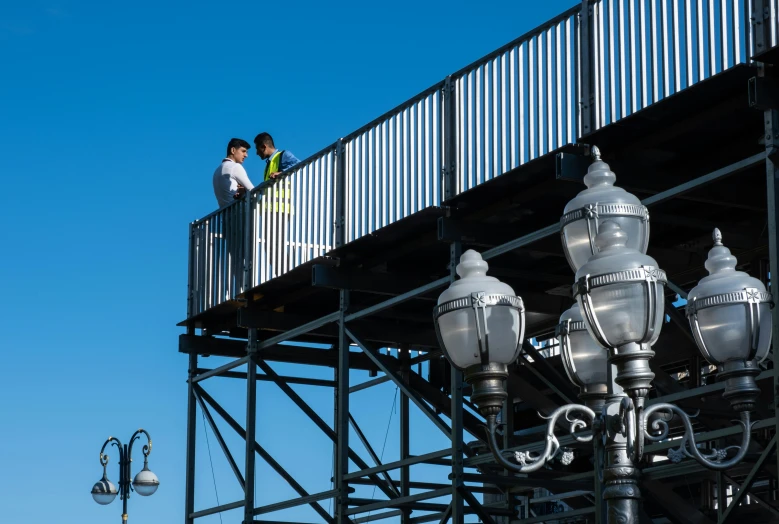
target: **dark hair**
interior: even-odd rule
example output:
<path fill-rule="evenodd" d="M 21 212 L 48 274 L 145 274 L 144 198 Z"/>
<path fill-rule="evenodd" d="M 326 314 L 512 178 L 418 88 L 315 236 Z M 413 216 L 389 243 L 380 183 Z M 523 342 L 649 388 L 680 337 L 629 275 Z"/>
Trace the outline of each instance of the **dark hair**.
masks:
<path fill-rule="evenodd" d="M 254 139 L 255 145 L 263 144 L 264 145 L 275 148 L 275 145 L 273 139 L 270 134 L 266 132 L 262 132 L 257 135 Z"/>
<path fill-rule="evenodd" d="M 230 156 L 232 148 L 238 148 L 243 147 L 247 149 L 247 150 L 251 149 L 251 145 L 246 141 L 242 139 L 238 138 L 232 138 L 227 145 L 227 149 L 226 156 Z"/>

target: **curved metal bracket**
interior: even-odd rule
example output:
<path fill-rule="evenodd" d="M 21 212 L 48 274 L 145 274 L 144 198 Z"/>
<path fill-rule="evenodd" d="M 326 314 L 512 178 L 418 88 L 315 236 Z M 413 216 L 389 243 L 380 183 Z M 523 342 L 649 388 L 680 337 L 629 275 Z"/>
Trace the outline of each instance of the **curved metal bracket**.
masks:
<path fill-rule="evenodd" d="M 596 418 L 596 413 L 584 405 L 574 404 L 568 404 L 557 409 L 548 417 L 543 417 L 548 419 L 545 449 L 538 455 L 528 451 L 513 452 L 516 463 L 509 460 L 503 455 L 504 451 L 499 448 L 496 435 L 498 426 L 495 415 L 487 416 L 487 436 L 490 449 L 497 462 L 506 469 L 518 473 L 527 473 L 537 471 L 548 462 L 553 459 L 560 449 L 560 444 L 554 433 L 555 427 L 560 417 L 565 417 L 565 421 L 569 423 L 569 432 L 578 442 L 588 442 L 592 440 L 593 435 L 585 436 L 577 435 L 575 431 L 587 428 L 588 422 L 584 419 L 589 419 L 589 425 L 591 428 Z M 572 416 L 573 413 L 579 413 L 584 416 Z"/>
<path fill-rule="evenodd" d="M 698 448 L 691 422 L 691 416 L 675 405 L 666 403 L 659 403 L 646 408 L 640 416 L 639 447 L 643 452 L 643 443 L 645 439 L 653 442 L 657 442 L 667 438 L 669 427 L 665 420 L 657 419 L 652 424 L 652 430 L 661 432 L 657 435 L 650 434 L 646 427 L 649 416 L 656 412 L 665 412 L 679 416 L 685 429 L 679 448 L 669 448 L 668 457 L 674 463 L 680 462 L 685 456 L 696 460 L 703 466 L 713 470 L 726 470 L 741 462 L 747 452 L 751 439 L 751 429 L 753 424 L 749 410 L 740 413 L 741 419 L 738 423 L 743 427 L 741 446 L 730 446 L 723 449 L 712 449 L 710 453 L 703 453 Z M 738 450 L 732 458 L 726 460 L 730 450 Z"/>

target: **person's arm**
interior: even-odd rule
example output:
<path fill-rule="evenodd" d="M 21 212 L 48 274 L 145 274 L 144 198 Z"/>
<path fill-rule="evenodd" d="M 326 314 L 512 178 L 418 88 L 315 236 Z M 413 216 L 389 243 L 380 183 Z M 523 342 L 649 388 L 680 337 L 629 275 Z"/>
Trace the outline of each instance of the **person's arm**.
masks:
<path fill-rule="evenodd" d="M 255 187 L 251 182 L 244 168 L 240 164 L 236 164 L 234 168 L 231 175 L 236 181 L 239 185 L 238 190 L 234 195 L 234 198 L 241 198 L 247 190 L 250 191 Z"/>
<path fill-rule="evenodd" d="M 280 164 L 280 168 L 282 171 L 286 171 L 290 169 L 300 162 L 291 152 L 285 150 L 282 155 Z"/>

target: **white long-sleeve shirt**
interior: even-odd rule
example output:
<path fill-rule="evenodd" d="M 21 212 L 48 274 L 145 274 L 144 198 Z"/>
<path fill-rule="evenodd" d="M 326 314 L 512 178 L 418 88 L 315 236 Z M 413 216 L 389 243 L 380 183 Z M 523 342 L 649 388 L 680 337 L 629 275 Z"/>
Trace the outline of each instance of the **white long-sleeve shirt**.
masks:
<path fill-rule="evenodd" d="M 215 171 L 213 177 L 213 184 L 214 192 L 220 208 L 228 205 L 234 202 L 234 196 L 238 189 L 238 183 L 247 189 L 245 190 L 250 190 L 254 188 L 242 164 L 237 163 L 231 159 L 225 158 L 220 165 Z"/>

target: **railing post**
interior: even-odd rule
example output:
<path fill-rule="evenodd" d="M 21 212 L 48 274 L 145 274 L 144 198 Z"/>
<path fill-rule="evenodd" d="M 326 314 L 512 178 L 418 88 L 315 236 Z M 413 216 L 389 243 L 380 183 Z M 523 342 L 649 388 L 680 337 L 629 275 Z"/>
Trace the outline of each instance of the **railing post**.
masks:
<path fill-rule="evenodd" d="M 579 138 L 584 137 L 595 131 L 594 124 L 594 107 L 595 103 L 593 85 L 593 70 L 594 58 L 593 53 L 597 52 L 593 45 L 593 30 L 591 0 L 582 0 L 580 16 L 579 44 L 581 61 L 576 65 L 580 69 L 581 83 L 580 102 L 581 110 L 581 132 Z"/>
<path fill-rule="evenodd" d="M 444 189 L 443 201 L 447 201 L 458 194 L 457 159 L 456 126 L 456 102 L 455 91 L 456 85 L 451 75 L 446 77 L 443 89 L 443 106 L 444 110 L 443 141 L 444 146 L 443 151 L 444 160 L 443 165 L 443 182 L 442 186 Z"/>
<path fill-rule="evenodd" d="M 345 222 L 346 204 L 346 168 L 345 149 L 342 137 L 336 142 L 335 149 L 335 242 L 335 247 L 338 248 L 345 244 L 346 238 L 346 226 Z"/>
<path fill-rule="evenodd" d="M 243 256 L 239 258 L 243 263 L 242 287 L 241 292 L 245 292 L 253 286 L 252 278 L 254 265 L 254 255 L 259 247 L 254 244 L 254 216 L 252 202 L 252 191 L 247 191 L 245 196 L 244 205 L 245 224 L 243 228 Z"/>

